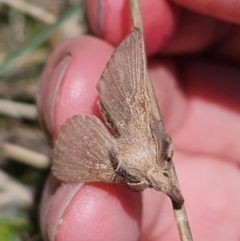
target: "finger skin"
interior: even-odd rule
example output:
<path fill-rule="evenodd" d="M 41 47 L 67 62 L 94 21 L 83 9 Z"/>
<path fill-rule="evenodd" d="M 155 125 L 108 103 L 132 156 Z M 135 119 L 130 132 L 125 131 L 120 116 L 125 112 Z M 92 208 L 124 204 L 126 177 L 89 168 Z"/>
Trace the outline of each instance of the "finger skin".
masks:
<path fill-rule="evenodd" d="M 54 178 L 50 177 L 43 195 L 41 210 L 41 227 L 45 240 L 51 240 L 64 241 L 69 240 L 73 241 L 82 240 L 137 240 L 139 236 L 140 223 L 141 217 L 141 200 L 138 196 L 141 194 L 132 192 L 123 185 L 103 184 L 90 185 L 76 184 L 71 184 L 69 183 L 58 186 L 58 188 L 51 188 L 53 182 L 55 182 Z"/>
<path fill-rule="evenodd" d="M 222 21 L 222 18 L 218 18 L 213 14 L 206 15 L 204 11 L 191 11 L 191 8 L 182 8 L 185 2 L 195 6 L 195 1 L 175 1 L 179 4 L 174 4 L 173 1 L 163 0 L 140 0 L 145 42 L 148 56 L 158 52 L 171 54 L 180 53 L 186 53 L 198 52 L 212 46 L 214 42 L 219 44 L 217 51 L 221 51 L 221 49 L 234 43 L 239 43 L 239 37 L 235 38 L 235 31 L 238 37 L 239 30 L 235 30 L 235 25 L 227 21 Z M 95 0 L 93 1 L 85 1 L 85 9 L 90 27 L 95 34 L 116 46 L 129 32 L 131 27 L 131 23 L 128 6 L 126 0 L 113 1 L 109 0 L 105 0 L 99 1 Z M 224 54 L 239 59 L 238 55 L 234 53 L 240 51 L 239 45 L 235 44 L 235 51 L 232 50 L 231 53 L 224 52 Z M 202 8 L 207 8 L 206 1 L 202 1 Z M 225 11 L 223 3 L 220 11 Z M 217 5 L 219 1 L 211 1 Z M 226 10 L 225 15 L 231 16 Z M 223 1 L 227 6 L 228 1 Z M 201 0 L 197 2 L 201 6 Z"/>
<path fill-rule="evenodd" d="M 239 167 L 235 164 L 239 162 L 239 104 L 239 70 L 234 68 L 226 68 L 218 64 L 204 63 L 200 61 L 184 61 L 178 66 L 173 60 L 150 62 L 150 72 L 164 119 L 164 123 L 174 142 L 175 150 L 174 158 L 193 234 L 194 240 L 239 240 L 240 233 L 237 225 L 240 221 L 239 194 Z M 95 185 L 67 184 L 59 186 L 51 177 L 46 187 L 41 209 L 41 226 L 46 240 L 67 240 L 70 236 L 72 240 L 124 240 L 179 240 L 178 233 L 173 218 L 171 204 L 166 196 L 153 190 L 147 190 L 142 193 L 131 193 L 126 187 L 104 184 Z M 42 78 L 38 101 L 38 107 L 41 122 L 50 139 L 54 138 L 65 120 L 73 114 L 83 113 L 100 115 L 96 106 L 97 94 L 95 86 L 114 48 L 99 40 L 85 36 L 66 43 L 59 48 L 51 58 Z M 231 26 L 213 18 L 181 9 L 167 1 L 146 1 L 142 1 L 145 36 L 148 54 L 152 54 L 159 51 L 171 53 L 200 51 L 217 39 L 222 37 L 231 30 Z M 86 8 L 91 27 L 96 34 L 116 45 L 128 32 L 130 28 L 128 7 L 119 0 L 116 4 L 111 1 L 88 1 Z M 237 37 L 231 37 L 224 42 L 225 49 L 218 45 L 217 51 L 237 53 L 238 45 Z M 98 2 L 102 2 L 101 24 L 95 25 L 99 20 L 96 8 Z M 110 18 L 110 12 L 115 18 Z M 53 185 L 53 192 L 49 191 Z M 127 208 L 123 208 L 123 202 Z"/>
<path fill-rule="evenodd" d="M 227 236 L 236 241 L 239 236 L 239 230 L 236 226 L 239 222 L 240 212 L 238 203 L 240 182 L 239 177 L 239 169 L 225 157 L 216 157 L 213 152 L 205 153 L 205 146 L 198 142 L 197 151 L 203 152 L 202 156 L 192 152 L 188 153 L 188 146 L 185 151 L 181 149 L 184 140 L 189 136 L 193 146 L 196 135 L 192 135 L 196 130 L 205 128 L 205 124 L 193 125 L 180 134 L 179 130 L 184 127 L 184 123 L 191 119 L 195 112 L 187 112 L 189 103 L 194 100 L 193 96 L 198 97 L 199 86 L 189 81 L 183 82 L 183 87 L 178 81 L 177 68 L 173 61 L 154 61 L 150 67 L 150 72 L 161 108 L 166 126 L 172 135 L 176 149 L 174 158 L 190 221 L 196 240 L 226 240 Z M 51 240 L 66 240 L 66 236 L 86 240 L 96 240 L 95 234 L 102 238 L 108 237 L 112 240 L 137 240 L 141 233 L 142 240 L 178 240 L 178 233 L 173 219 L 171 205 L 169 199 L 161 193 L 150 190 L 139 193 L 130 192 L 126 187 L 106 184 L 91 185 L 69 184 L 61 185 L 57 184 L 53 185 L 54 181 L 50 179 L 45 190 L 41 208 L 42 218 L 41 224 L 43 233 Z M 93 106 L 97 98 L 97 92 L 95 92 L 95 86 L 100 75 L 96 69 L 101 73 L 106 63 L 99 61 L 100 57 L 111 53 L 113 48 L 107 44 L 103 46 L 101 41 L 91 38 L 86 41 L 79 37 L 77 41 L 68 43 L 59 51 L 55 52 L 51 58 L 56 63 L 60 63 L 65 56 L 61 53 L 72 53 L 72 59 L 80 59 L 77 65 L 73 60 L 66 70 L 60 82 L 69 81 L 68 85 L 75 84 L 77 74 L 73 72 L 80 72 L 82 76 L 90 77 L 88 72 L 92 73 L 91 78 L 80 77 L 77 82 L 89 82 L 88 94 L 72 95 L 72 88 L 64 88 L 64 93 L 61 89 L 64 85 L 58 83 L 57 94 L 58 100 L 54 102 L 55 114 L 63 114 L 62 121 L 71 115 L 80 113 L 82 108 L 85 113 L 100 114 Z M 187 61 L 185 66 L 180 66 L 187 71 L 190 65 L 192 69 L 188 77 L 194 80 L 201 73 L 205 73 L 201 80 L 205 83 L 204 92 L 209 94 L 213 93 L 208 85 L 210 72 L 196 66 L 201 66 L 198 61 L 195 68 Z M 47 76 L 48 80 L 42 79 L 42 87 L 50 93 L 55 91 L 52 79 L 55 75 L 48 75 L 44 72 L 43 76 Z M 38 101 L 40 114 L 48 103 L 44 92 L 40 88 Z M 239 125 L 232 121 L 228 108 L 224 107 L 221 110 L 233 125 L 236 131 L 239 131 Z M 226 146 L 225 140 L 232 140 L 233 136 L 231 134 L 224 139 L 216 138 L 215 142 L 220 143 L 222 147 Z M 200 99 L 202 104 L 213 101 L 218 101 L 220 107 L 222 102 L 213 95 L 214 99 L 204 98 Z M 76 103 L 71 106 L 62 104 L 61 98 L 71 100 Z M 217 67 L 211 74 L 211 80 L 219 79 Z M 214 105 L 210 105 L 210 109 L 205 110 L 204 115 L 213 113 Z M 58 133 L 61 123 L 51 131 L 53 133 Z M 237 98 L 234 94 L 226 95 L 227 99 Z M 235 82 L 238 75 L 231 74 L 231 79 Z M 95 100 L 91 105 L 87 104 L 88 99 Z M 53 123 L 58 122 L 58 117 L 54 116 Z M 220 118 L 219 123 L 225 123 L 224 118 Z M 231 69 L 225 70 L 226 78 Z M 208 129 L 208 135 L 211 136 L 212 129 Z M 87 43 L 93 46 L 86 50 Z M 51 66 L 50 70 L 54 73 L 55 69 Z M 127 239 L 121 239 L 123 233 Z M 91 58 L 91 66 L 87 63 Z M 99 227 L 100 219 L 103 226 Z M 226 87 L 221 88 L 229 92 Z M 49 65 L 55 66 L 50 61 Z M 92 202 L 92 208 L 88 208 Z M 214 124 L 214 114 L 212 120 Z M 187 77 L 187 73 L 183 76 Z"/>
<path fill-rule="evenodd" d="M 239 163 L 240 150 L 238 144 L 240 141 L 240 130 L 239 126 L 240 116 L 240 81 L 239 83 L 240 75 L 239 68 L 226 66 L 210 62 L 197 60 L 196 61 L 188 60 L 180 64 L 182 84 L 188 101 L 184 122 L 178 130 L 173 133 L 176 146 L 182 150 L 198 154 L 210 154 L 228 161 Z"/>
<path fill-rule="evenodd" d="M 181 189 L 185 199 L 185 204 L 194 240 L 198 241 L 205 240 L 216 240 L 225 241 L 229 239 L 236 241 L 238 241 L 240 236 L 240 231 L 238 225 L 240 218 L 240 208 L 238 202 L 240 196 L 238 191 L 240 183 L 240 171 L 235 164 L 224 161 L 213 156 L 202 155 L 197 155 L 181 152 L 176 149 L 174 156 L 178 178 L 180 182 Z M 163 240 L 179 240 L 177 233 L 176 228 L 173 224 L 160 235 L 162 241 Z M 151 240 L 160 240 L 160 239 L 148 239 Z"/>
<path fill-rule="evenodd" d="M 115 45 L 118 45 L 123 38 L 128 34 L 131 28 L 131 23 L 130 14 L 127 1 L 123 0 L 115 1 L 107 0 L 101 1 L 97 1 L 85 1 L 85 8 L 90 25 L 95 34 L 102 37 L 102 38 Z M 165 44 L 173 33 L 176 23 L 178 15 L 178 10 L 173 7 L 170 7 L 171 3 L 165 1 L 152 0 L 148 1 L 140 1 L 142 12 L 143 10 L 143 19 L 144 35 L 146 42 L 146 48 L 148 53 L 151 54 L 155 52 Z"/>
<path fill-rule="evenodd" d="M 50 57 L 41 79 L 37 99 L 39 121 L 50 141 L 55 138 L 56 135 L 63 123 L 71 116 L 75 114 L 82 113 L 89 114 L 93 112 L 96 114 L 99 113 L 96 104 L 97 91 L 95 87 L 105 66 L 113 51 L 113 47 L 99 39 L 89 36 L 85 36 L 69 40 L 58 47 L 52 56 Z M 100 50 L 104 48 L 104 52 Z"/>
<path fill-rule="evenodd" d="M 240 22 L 240 14 L 239 16 L 240 3 L 239 1 L 231 0 L 226 1 L 222 1 L 196 0 L 195 1 L 189 0 L 171 0 L 171 1 L 180 5 L 184 7 L 200 13 L 212 16 L 231 22 L 239 24 Z"/>
<path fill-rule="evenodd" d="M 42 231 L 46 240 L 66 240 L 66 236 L 72 240 L 79 240 L 79 237 L 84 237 L 83 240 L 137 240 L 140 232 L 141 208 L 141 194 L 132 192 L 123 185 L 118 186 L 110 184 L 87 185 L 79 186 L 79 184 L 68 184 L 51 189 L 54 179 L 50 178 L 45 190 L 43 197 L 41 211 L 41 225 Z M 58 132 L 63 122 L 72 115 L 84 112 L 85 113 L 98 115 L 99 111 L 96 106 L 97 94 L 95 87 L 97 82 L 104 67 L 113 50 L 111 46 L 97 39 L 88 37 L 84 37 L 71 40 L 59 47 L 50 59 L 42 78 L 38 96 L 38 110 L 41 115 L 48 115 L 48 118 L 40 118 L 42 122 L 42 126 L 53 136 Z M 56 76 L 58 76 L 59 66 L 70 52 L 72 58 L 64 72 L 60 74 L 61 78 L 56 81 Z M 50 130 L 45 120 L 47 119 L 53 124 Z M 56 92 L 54 99 L 50 94 Z M 52 109 L 48 110 L 50 104 Z"/>

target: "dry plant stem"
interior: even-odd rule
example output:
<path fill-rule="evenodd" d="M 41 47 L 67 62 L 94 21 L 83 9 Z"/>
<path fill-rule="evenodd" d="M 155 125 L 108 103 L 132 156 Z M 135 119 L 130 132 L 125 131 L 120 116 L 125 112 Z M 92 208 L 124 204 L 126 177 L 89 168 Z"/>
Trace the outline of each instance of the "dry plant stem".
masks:
<path fill-rule="evenodd" d="M 186 212 L 184 205 L 180 207 L 176 207 L 175 203 L 173 201 L 173 204 L 174 214 L 179 233 L 180 237 L 182 241 L 191 241 L 193 240 Z M 133 27 L 136 27 L 142 30 L 143 30 L 142 25 L 140 9 L 139 1 L 135 0 L 128 0 L 130 10 L 133 24 Z M 153 114 L 159 119 L 161 118 L 160 112 L 153 88 L 152 83 L 148 75 L 147 77 L 147 86 L 149 94 L 152 107 Z M 173 170 L 172 170 L 174 181 L 177 185 L 179 188 L 177 177 L 174 166 L 173 165 Z"/>
<path fill-rule="evenodd" d="M 36 119 L 37 115 L 37 111 L 35 105 L 19 103 L 20 102 L 15 102 L 7 100 L 0 99 L 0 113 L 6 115 L 13 117 L 20 118 L 22 117 L 30 119 Z"/>
<path fill-rule="evenodd" d="M 18 96 L 26 96 L 32 99 L 34 99 L 36 95 L 38 88 L 36 83 L 28 83 L 24 82 L 24 77 L 22 78 L 17 80 L 17 84 L 15 81 L 14 85 L 14 89 L 13 86 L 13 84 L 10 84 L 6 81 L 1 81 L 0 79 L 0 96 L 3 98 L 12 98 Z"/>
<path fill-rule="evenodd" d="M 0 0 L 0 3 L 4 3 L 18 10 L 28 14 L 41 21 L 47 24 L 50 24 L 56 21 L 56 17 L 52 14 L 48 12 L 42 8 L 38 6 L 31 4 L 26 1 L 22 0 Z"/>
<path fill-rule="evenodd" d="M 46 155 L 24 148 L 20 146 L 4 142 L 0 147 L 1 150 L 3 151 L 4 155 L 17 161 L 40 169 L 45 169 L 50 166 L 50 161 L 48 157 Z"/>
<path fill-rule="evenodd" d="M 0 189 L 2 189 L 0 193 L 0 208 L 2 208 L 6 206 L 7 205 L 17 205 L 23 207 L 28 207 L 33 205 L 33 194 L 30 190 L 30 189 L 23 185 L 21 183 L 14 179 L 4 172 L 0 170 Z"/>

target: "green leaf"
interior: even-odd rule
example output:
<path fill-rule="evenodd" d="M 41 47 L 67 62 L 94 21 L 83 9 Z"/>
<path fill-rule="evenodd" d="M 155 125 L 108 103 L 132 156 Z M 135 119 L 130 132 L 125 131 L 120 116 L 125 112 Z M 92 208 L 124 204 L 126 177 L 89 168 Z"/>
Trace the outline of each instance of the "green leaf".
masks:
<path fill-rule="evenodd" d="M 0 74 L 4 73 L 5 70 L 17 60 L 27 53 L 31 51 L 37 47 L 49 38 L 54 31 L 67 20 L 68 20 L 70 16 L 74 14 L 80 10 L 80 5 L 74 5 L 70 7 L 69 8 L 63 15 L 58 18 L 56 22 L 52 24 L 47 27 L 28 42 L 20 48 L 15 51 L 7 56 L 0 66 Z"/>

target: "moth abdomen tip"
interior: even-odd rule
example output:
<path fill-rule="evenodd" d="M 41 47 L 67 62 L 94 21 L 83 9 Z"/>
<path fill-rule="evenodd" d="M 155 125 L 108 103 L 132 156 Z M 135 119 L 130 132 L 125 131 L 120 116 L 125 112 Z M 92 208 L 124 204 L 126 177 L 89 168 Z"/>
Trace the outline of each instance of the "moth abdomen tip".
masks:
<path fill-rule="evenodd" d="M 175 186 L 176 187 L 172 187 L 170 191 L 167 194 L 176 205 L 181 207 L 183 205 L 184 201 L 184 199 L 179 189 Z"/>

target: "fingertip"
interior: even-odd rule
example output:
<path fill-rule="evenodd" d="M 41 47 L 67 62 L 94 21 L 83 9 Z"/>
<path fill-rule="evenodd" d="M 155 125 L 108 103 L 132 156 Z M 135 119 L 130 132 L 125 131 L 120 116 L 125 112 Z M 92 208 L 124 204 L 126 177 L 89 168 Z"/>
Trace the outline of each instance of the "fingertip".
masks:
<path fill-rule="evenodd" d="M 62 241 L 69 240 L 73 241 L 81 239 L 86 240 L 138 240 L 140 231 L 141 209 L 141 198 L 140 194 L 129 191 L 126 186 L 109 184 L 85 185 L 77 187 L 72 184 L 66 184 L 57 191 L 57 197 L 52 197 L 51 206 L 48 212 L 48 222 L 47 227 L 49 240 L 53 241 L 54 240 Z M 66 206 L 66 200 L 68 201 Z"/>
<path fill-rule="evenodd" d="M 82 36 L 67 41 L 58 47 L 49 60 L 42 77 L 38 93 L 38 112 L 40 122 L 47 135 L 50 139 L 56 135 L 64 122 L 70 117 L 76 114 L 82 113 L 89 114 L 99 114 L 96 105 L 97 92 L 95 86 L 100 77 L 103 70 L 113 51 L 113 47 L 101 40 L 90 36 Z"/>
<path fill-rule="evenodd" d="M 149 62 L 149 74 L 151 78 L 154 88 L 157 100 L 160 108 L 163 121 L 168 133 L 172 134 L 172 133 L 178 129 L 179 124 L 183 120 L 185 111 L 186 111 L 187 105 L 186 99 L 181 86 L 178 80 L 178 76 L 177 67 L 174 61 L 170 59 L 156 59 L 158 60 L 153 60 Z"/>
<path fill-rule="evenodd" d="M 37 96 L 37 102 L 38 118 L 39 122 L 42 127 L 45 134 L 50 141 L 55 124 L 54 121 L 54 111 L 56 96 L 59 90 L 59 87 L 66 71 L 71 61 L 71 56 L 67 54 L 64 56 L 58 56 L 58 58 L 54 58 L 58 54 L 54 54 L 56 55 L 51 56 L 45 69 L 41 79 Z"/>
<path fill-rule="evenodd" d="M 196 240 L 219 240 L 224 241 L 231 237 L 231 240 L 238 240 L 239 234 L 239 229 L 238 224 L 240 220 L 240 207 L 238 202 L 240 195 L 238 191 L 240 183 L 239 169 L 235 164 L 227 162 L 215 156 L 199 155 L 176 151 L 174 159 L 177 160 L 175 164 L 180 184 L 185 200 L 185 205 L 187 212 L 193 235 Z M 233 213 L 232 210 L 236 210 Z"/>
<path fill-rule="evenodd" d="M 40 209 L 40 225 L 42 233 L 44 240 L 54 240 L 55 235 L 59 220 L 63 214 L 64 211 L 69 201 L 76 192 L 78 188 L 82 185 L 81 183 L 74 185 L 71 184 L 61 185 L 61 182 L 55 178 L 51 173 L 46 183 L 44 191 L 42 197 Z"/>
<path fill-rule="evenodd" d="M 129 8 L 128 1 L 124 0 L 115 1 L 107 0 L 105 1 L 86 1 L 87 3 L 85 6 L 88 19 L 90 27 L 95 34 L 103 38 L 114 45 L 118 45 L 123 38 L 128 34 L 132 26 Z M 176 22 L 178 17 L 178 8 L 167 1 L 163 0 L 162 1 L 156 0 L 151 0 L 147 1 L 140 1 L 140 5 L 142 14 L 144 33 L 146 44 L 147 53 L 151 54 L 155 53 L 166 44 L 168 40 L 172 35 L 175 29 Z"/>
<path fill-rule="evenodd" d="M 128 2 L 124 0 L 115 1 L 107 0 L 104 1 L 100 0 L 93 1 L 85 1 L 85 7 L 90 28 L 97 36 L 101 37 L 116 46 L 127 34 L 131 28 L 131 23 L 130 12 L 128 8 Z"/>

